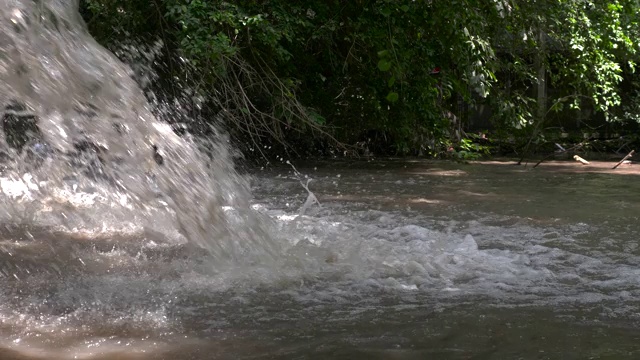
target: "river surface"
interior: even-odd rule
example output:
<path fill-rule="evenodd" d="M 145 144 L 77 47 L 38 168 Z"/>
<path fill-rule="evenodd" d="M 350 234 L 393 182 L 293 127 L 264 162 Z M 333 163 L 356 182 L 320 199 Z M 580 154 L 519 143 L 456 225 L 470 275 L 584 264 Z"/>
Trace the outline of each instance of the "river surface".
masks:
<path fill-rule="evenodd" d="M 444 162 L 380 160 L 324 162 L 250 172 L 253 197 L 250 205 L 286 244 L 275 261 L 269 257 L 219 266 L 199 247 L 165 240 L 151 230 L 133 235 L 123 232 L 100 236 L 7 226 L 2 243 L 0 354 L 1 359 L 327 359 L 634 359 L 640 357 L 640 274 L 639 177 L 634 164 L 619 172 L 589 172 L 572 163 L 558 163 L 533 169 L 501 163 L 463 165 Z"/>

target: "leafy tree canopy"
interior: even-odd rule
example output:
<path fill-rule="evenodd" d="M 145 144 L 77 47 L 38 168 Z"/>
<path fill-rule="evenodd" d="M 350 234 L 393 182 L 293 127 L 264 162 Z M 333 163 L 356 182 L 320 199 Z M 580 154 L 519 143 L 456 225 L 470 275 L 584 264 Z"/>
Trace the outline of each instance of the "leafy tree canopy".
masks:
<path fill-rule="evenodd" d="M 159 78 L 156 84 L 171 93 L 179 84 L 198 94 L 206 105 L 208 118 L 223 121 L 234 137 L 252 146 L 267 143 L 292 145 L 296 149 L 343 143 L 388 153 L 438 153 L 462 141 L 466 109 L 481 104 L 489 107 L 495 128 L 531 129 L 552 111 L 574 112 L 587 107 L 603 114 L 610 121 L 639 121 L 640 80 L 636 72 L 640 37 L 639 0 L 449 0 L 369 0 L 335 1 L 250 0 L 235 2 L 209 0 L 84 0 L 81 9 L 93 34 L 110 49 L 119 50 L 129 42 L 150 45 L 162 41 L 162 54 L 152 65 Z M 536 88 L 542 79 L 555 89 L 554 93 L 536 97 Z"/>

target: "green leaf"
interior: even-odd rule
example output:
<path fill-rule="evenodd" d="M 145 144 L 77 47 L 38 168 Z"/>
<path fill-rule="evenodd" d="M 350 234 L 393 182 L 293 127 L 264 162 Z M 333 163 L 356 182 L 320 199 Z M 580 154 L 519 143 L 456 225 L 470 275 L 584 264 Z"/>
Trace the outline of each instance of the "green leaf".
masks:
<path fill-rule="evenodd" d="M 378 69 L 384 72 L 389 71 L 391 67 L 391 62 L 385 59 L 381 59 L 378 63 Z"/>
<path fill-rule="evenodd" d="M 388 81 L 388 87 L 392 87 L 395 84 L 396 80 L 395 76 L 392 76 Z"/>
<path fill-rule="evenodd" d="M 387 96 L 386 95 L 386 100 L 392 103 L 393 103 L 397 102 L 399 98 L 399 94 L 396 92 L 389 92 Z"/>
<path fill-rule="evenodd" d="M 407 5 L 403 5 L 402 7 L 401 5 L 401 10 L 405 12 L 408 12 L 409 10 L 409 6 Z"/>
<path fill-rule="evenodd" d="M 383 51 L 378 51 L 377 56 L 378 54 L 378 57 L 382 58 L 390 56 L 389 55 L 389 51 L 387 50 L 381 50 Z"/>
<path fill-rule="evenodd" d="M 310 112 L 309 116 L 311 120 L 313 120 L 316 124 L 321 125 L 325 125 L 326 123 L 326 119 L 322 116 L 319 114 L 315 112 Z"/>

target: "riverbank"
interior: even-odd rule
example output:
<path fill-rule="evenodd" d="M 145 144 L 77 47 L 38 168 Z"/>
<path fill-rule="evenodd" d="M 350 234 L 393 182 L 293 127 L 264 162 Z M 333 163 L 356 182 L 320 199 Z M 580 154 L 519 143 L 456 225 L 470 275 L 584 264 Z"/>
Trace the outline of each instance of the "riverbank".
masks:
<path fill-rule="evenodd" d="M 472 162 L 472 164 L 483 165 L 497 165 L 512 166 L 520 168 L 527 169 L 534 171 L 542 171 L 572 173 L 601 173 L 627 175 L 631 174 L 640 175 L 640 163 L 631 161 L 620 165 L 614 169 L 612 168 L 620 161 L 589 161 L 589 164 L 585 165 L 577 161 L 571 160 L 558 160 L 544 161 L 534 168 L 539 160 L 531 161 L 523 161 L 521 165 L 517 165 L 518 160 L 512 159 L 496 159 L 494 160 L 478 161 Z"/>
<path fill-rule="evenodd" d="M 575 160 L 546 160 L 540 163 L 540 159 L 525 159 L 518 165 L 520 159 L 508 157 L 498 157 L 482 160 L 459 162 L 446 159 L 432 159 L 405 157 L 357 158 L 325 158 L 302 160 L 273 164 L 269 167 L 292 169 L 292 166 L 309 169 L 310 168 L 322 169 L 331 168 L 337 171 L 344 168 L 373 169 L 397 169 L 401 172 L 421 169 L 425 170 L 442 168 L 447 169 L 463 169 L 467 166 L 489 165 L 516 172 L 521 171 L 533 171 L 575 173 L 598 173 L 628 175 L 640 175 L 640 155 L 636 155 L 614 169 L 613 168 L 623 158 L 620 156 L 606 160 L 589 160 L 587 165 Z"/>

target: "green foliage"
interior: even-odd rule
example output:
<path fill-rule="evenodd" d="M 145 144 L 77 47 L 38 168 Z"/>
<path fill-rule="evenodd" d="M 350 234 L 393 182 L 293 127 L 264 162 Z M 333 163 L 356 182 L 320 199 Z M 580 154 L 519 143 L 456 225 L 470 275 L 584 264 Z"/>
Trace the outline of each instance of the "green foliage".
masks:
<path fill-rule="evenodd" d="M 452 147 L 449 148 L 449 152 L 458 160 L 462 160 L 466 161 L 473 160 L 478 160 L 491 154 L 491 146 L 487 144 L 480 144 L 483 142 L 490 143 L 487 139 L 480 135 L 474 134 L 468 134 L 468 137 L 461 140 L 456 148 Z"/>
<path fill-rule="evenodd" d="M 555 78 L 571 87 L 574 93 L 590 96 L 596 109 L 607 114 L 610 109 L 621 104 L 619 85 L 622 80 L 623 64 L 633 69 L 636 65 L 638 44 L 634 44 L 630 36 L 637 36 L 637 13 L 640 9 L 637 2 L 625 0 L 588 3 L 578 7 L 576 2 L 559 2 L 557 11 L 563 15 L 556 18 L 552 28 L 557 40 L 565 52 L 564 56 L 557 59 Z"/>
<path fill-rule="evenodd" d="M 533 127 L 537 105 L 535 95 L 538 67 L 544 65 L 556 92 L 549 101 L 551 112 L 586 106 L 606 114 L 610 120 L 636 121 L 640 99 L 640 82 L 634 70 L 638 61 L 639 7 L 637 0 L 556 0 L 534 1 L 500 0 L 489 1 L 469 0 L 434 1 L 424 0 L 384 0 L 324 1 L 255 0 L 236 2 L 213 0 L 83 0 L 82 11 L 94 36 L 111 48 L 131 37 L 150 44 L 159 39 L 165 44 L 160 70 L 165 87 L 175 85 L 175 78 L 194 88 L 207 100 L 211 112 L 227 120 L 226 125 L 237 138 L 258 142 L 271 140 L 304 148 L 315 133 L 344 143 L 368 143 L 375 153 L 445 153 L 452 144 L 463 158 L 488 151 L 461 133 L 464 119 L 460 104 L 489 106 L 497 130 L 510 132 Z"/>

